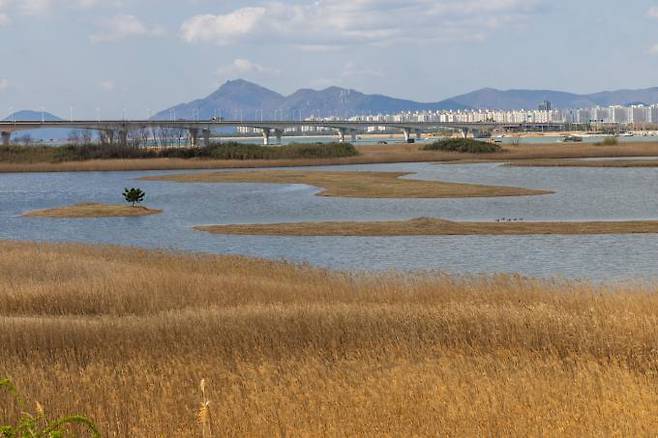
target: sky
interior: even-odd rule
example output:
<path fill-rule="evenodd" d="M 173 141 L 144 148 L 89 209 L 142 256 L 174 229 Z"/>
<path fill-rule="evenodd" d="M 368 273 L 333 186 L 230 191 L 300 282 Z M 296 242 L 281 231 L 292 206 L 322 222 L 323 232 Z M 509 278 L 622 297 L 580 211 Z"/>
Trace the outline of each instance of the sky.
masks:
<path fill-rule="evenodd" d="M 162 109 L 208 95 L 228 79 L 245 78 L 287 95 L 299 88 L 321 89 L 332 85 L 422 101 L 436 101 L 484 87 L 547 89 L 586 93 L 609 89 L 658 87 L 658 0 L 310 0 L 282 1 L 234 0 L 0 0 L 0 118 L 19 109 L 45 110 L 64 117 L 85 118 L 143 118 Z"/>

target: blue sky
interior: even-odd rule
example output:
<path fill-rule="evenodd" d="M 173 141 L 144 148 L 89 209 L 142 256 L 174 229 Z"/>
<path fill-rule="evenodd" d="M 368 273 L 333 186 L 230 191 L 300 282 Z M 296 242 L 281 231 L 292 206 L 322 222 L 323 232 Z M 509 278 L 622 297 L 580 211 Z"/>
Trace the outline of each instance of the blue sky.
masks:
<path fill-rule="evenodd" d="M 483 87 L 556 89 L 577 92 L 590 92 L 608 89 L 658 86 L 658 0 L 375 0 L 258 1 L 243 0 L 0 0 L 0 117 L 19 109 L 42 109 L 67 117 L 72 106 L 75 118 L 116 117 L 143 117 L 169 106 L 209 94 L 227 79 L 246 78 L 285 94 L 302 87 L 319 88 L 334 85 L 430 102 Z"/>

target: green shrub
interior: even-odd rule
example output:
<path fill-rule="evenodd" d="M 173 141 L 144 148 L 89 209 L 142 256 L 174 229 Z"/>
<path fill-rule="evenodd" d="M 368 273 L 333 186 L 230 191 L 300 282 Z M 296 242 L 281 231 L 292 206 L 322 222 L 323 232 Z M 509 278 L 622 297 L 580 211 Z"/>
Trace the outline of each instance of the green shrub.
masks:
<path fill-rule="evenodd" d="M 80 161 L 100 159 L 133 159 L 164 158 L 180 158 L 185 159 L 200 158 L 230 160 L 292 159 L 314 159 L 347 157 L 359 155 L 358 151 L 353 145 L 345 143 L 313 144 L 293 144 L 282 146 L 268 146 L 231 142 L 210 145 L 206 147 L 164 148 L 166 149 L 140 148 L 131 146 L 91 144 L 87 145 L 68 145 L 55 148 L 50 161 Z"/>
<path fill-rule="evenodd" d="M 42 146 L 29 146 L 10 145 L 6 146 L 0 146 L 0 162 L 23 163 L 33 163 L 53 161 L 56 149 L 52 147 Z"/>
<path fill-rule="evenodd" d="M 21 413 L 19 418 L 15 424 L 0 424 L 0 438 L 25 438 L 29 437 L 40 438 L 61 438 L 65 436 L 71 436 L 68 432 L 73 428 L 80 428 L 86 430 L 89 436 L 96 438 L 100 438 L 100 434 L 95 424 L 90 420 L 84 416 L 76 415 L 67 416 L 55 419 L 49 419 L 46 414 L 42 406 L 37 402 L 35 405 L 35 412 L 29 412 L 26 403 L 19 394 L 16 388 L 9 379 L 0 379 L 0 390 L 3 390 L 12 397 Z"/>
<path fill-rule="evenodd" d="M 482 153 L 493 153 L 502 151 L 503 149 L 499 146 L 495 144 L 469 139 L 443 139 L 430 144 L 425 145 L 421 150 L 432 151 L 446 151 L 477 154 Z"/>
<path fill-rule="evenodd" d="M 293 144 L 282 146 L 273 147 L 250 144 L 242 144 L 234 143 L 217 144 L 209 147 L 210 157 L 216 159 L 236 159 L 240 160 L 253 159 L 310 159 L 347 157 L 359 155 L 359 153 L 353 145 L 341 143 L 317 144 Z"/>

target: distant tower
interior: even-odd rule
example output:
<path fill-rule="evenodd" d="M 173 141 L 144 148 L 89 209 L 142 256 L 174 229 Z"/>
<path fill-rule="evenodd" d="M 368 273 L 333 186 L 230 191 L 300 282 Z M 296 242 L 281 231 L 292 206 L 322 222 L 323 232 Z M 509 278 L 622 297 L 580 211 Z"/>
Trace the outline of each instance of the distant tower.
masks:
<path fill-rule="evenodd" d="M 550 101 L 546 100 L 544 100 L 539 106 L 539 111 L 551 111 L 552 109 L 552 104 Z"/>

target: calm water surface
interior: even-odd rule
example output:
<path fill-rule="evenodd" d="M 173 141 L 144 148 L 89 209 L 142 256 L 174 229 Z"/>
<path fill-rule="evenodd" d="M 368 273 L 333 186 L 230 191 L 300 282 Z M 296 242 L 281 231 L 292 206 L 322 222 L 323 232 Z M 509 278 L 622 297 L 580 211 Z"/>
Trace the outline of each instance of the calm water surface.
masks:
<path fill-rule="evenodd" d="M 524 236 L 512 237 L 464 236 L 446 237 L 337 238 L 261 237 L 224 236 L 193 232 L 192 226 L 204 224 L 261 223 L 337 220 L 386 220 L 436 217 L 457 220 L 494 220 L 501 217 L 535 220 L 613 220 L 658 219 L 658 169 L 519 168 L 507 167 L 496 164 L 459 165 L 438 165 L 421 163 L 347 166 L 326 168 L 335 171 L 341 170 L 398 171 L 414 173 L 413 178 L 459 182 L 504 185 L 553 190 L 555 195 L 531 197 L 436 200 L 396 200 L 327 198 L 315 196 L 319 189 L 302 185 L 232 184 L 188 184 L 136 181 L 141 176 L 175 172 L 144 172 L 9 174 L 0 175 L 0 239 L 90 242 L 244 255 L 303 262 L 343 270 L 437 270 L 456 273 L 516 272 L 531 276 L 558 276 L 599 280 L 614 280 L 628 278 L 658 279 L 658 235 L 598 236 Z M 162 215 L 139 218 L 122 218 L 79 220 L 23 218 L 21 212 L 88 201 L 118 203 L 124 186 L 141 186 L 148 194 L 147 205 L 165 210 Z"/>

